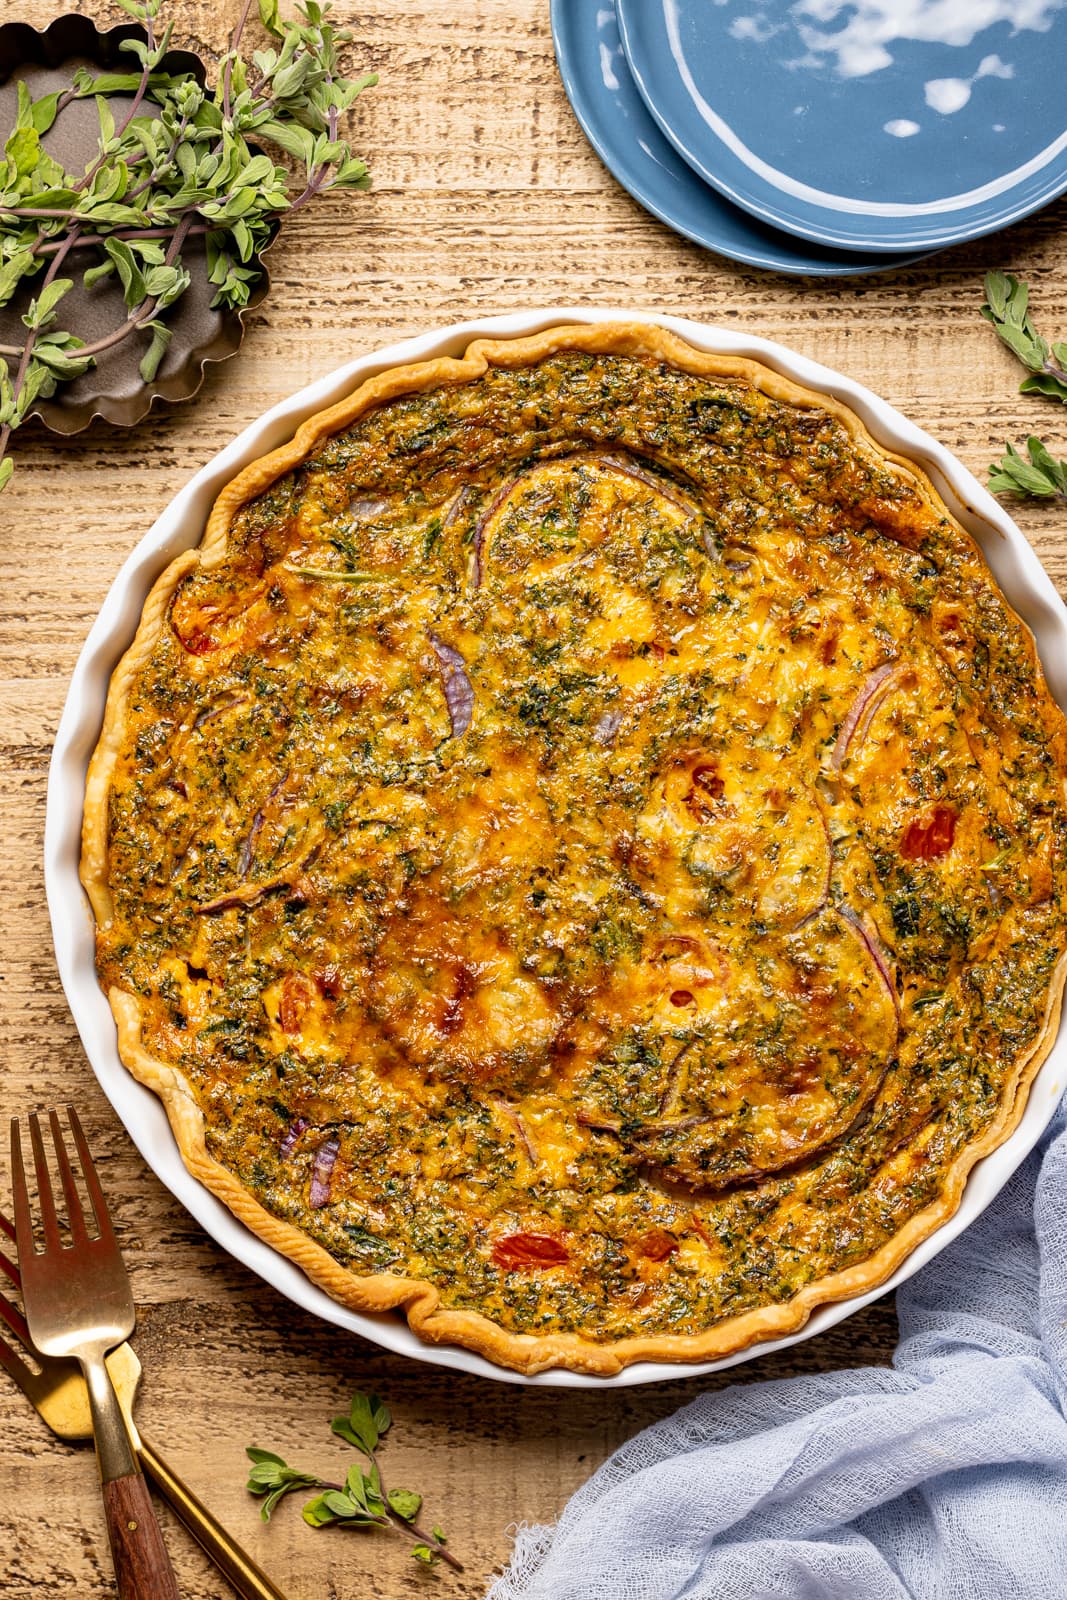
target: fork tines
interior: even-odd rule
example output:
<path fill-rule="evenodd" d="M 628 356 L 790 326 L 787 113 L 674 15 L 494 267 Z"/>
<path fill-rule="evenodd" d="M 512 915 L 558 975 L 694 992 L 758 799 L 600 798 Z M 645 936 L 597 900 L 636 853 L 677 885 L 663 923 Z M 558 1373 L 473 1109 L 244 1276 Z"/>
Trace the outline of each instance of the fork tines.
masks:
<path fill-rule="evenodd" d="M 113 1237 L 105 1200 L 77 1114 L 72 1105 L 66 1111 L 77 1151 L 83 1183 L 91 1205 L 95 1231 L 90 1235 L 86 1221 L 86 1214 L 73 1171 L 57 1110 L 48 1111 L 52 1145 L 65 1200 L 71 1248 L 83 1246 L 92 1239 Z M 61 1249 L 63 1244 L 46 1154 L 39 1113 L 33 1112 L 28 1117 L 31 1147 L 33 1152 L 41 1226 L 45 1251 Z M 22 1155 L 20 1121 L 14 1117 L 11 1124 L 12 1156 L 12 1181 L 16 1231 L 29 1240 L 33 1235 L 30 1200 Z"/>

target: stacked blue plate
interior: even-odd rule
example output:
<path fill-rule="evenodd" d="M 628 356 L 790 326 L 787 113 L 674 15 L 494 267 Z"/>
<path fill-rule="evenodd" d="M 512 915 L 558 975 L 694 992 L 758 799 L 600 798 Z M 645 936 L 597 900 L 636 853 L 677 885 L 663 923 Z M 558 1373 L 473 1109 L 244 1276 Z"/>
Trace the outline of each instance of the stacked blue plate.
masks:
<path fill-rule="evenodd" d="M 764 6 L 739 0 L 552 0 L 553 36 L 563 83 L 580 123 L 605 165 L 646 209 L 695 242 L 741 262 L 785 273 L 827 276 L 857 275 L 909 264 L 944 246 L 997 230 L 1035 210 L 1067 189 L 1067 103 L 1061 89 L 1067 58 L 1067 0 L 803 0 Z"/>

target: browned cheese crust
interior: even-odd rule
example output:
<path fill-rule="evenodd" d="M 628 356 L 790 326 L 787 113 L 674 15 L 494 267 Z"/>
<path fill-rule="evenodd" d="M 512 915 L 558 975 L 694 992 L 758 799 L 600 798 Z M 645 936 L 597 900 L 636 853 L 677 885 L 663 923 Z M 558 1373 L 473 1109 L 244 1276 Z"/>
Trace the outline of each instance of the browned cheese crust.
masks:
<path fill-rule="evenodd" d="M 751 361 L 703 354 L 657 328 L 602 324 L 471 346 L 466 355 L 383 372 L 240 474 L 219 497 L 199 548 L 176 559 L 151 592 L 134 642 L 115 672 L 87 787 L 82 873 L 98 924 L 98 972 L 116 1015 L 122 1061 L 163 1099 L 186 1165 L 240 1218 L 337 1300 L 361 1312 L 402 1308 L 422 1339 L 460 1344 L 526 1374 L 556 1366 L 609 1375 L 638 1360 L 703 1361 L 800 1328 L 815 1307 L 877 1286 L 956 1209 L 970 1167 L 1012 1133 L 1057 1027 L 1067 944 L 1065 721 L 1046 688 L 1031 637 L 919 467 L 881 450 L 850 410 Z"/>

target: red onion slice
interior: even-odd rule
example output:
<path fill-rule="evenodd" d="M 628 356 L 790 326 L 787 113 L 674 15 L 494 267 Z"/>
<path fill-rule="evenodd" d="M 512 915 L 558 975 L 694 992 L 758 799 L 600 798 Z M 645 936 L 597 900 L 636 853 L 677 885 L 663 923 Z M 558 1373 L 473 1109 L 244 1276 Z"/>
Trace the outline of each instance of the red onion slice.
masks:
<path fill-rule="evenodd" d="M 887 957 L 876 936 L 869 931 L 861 917 L 845 904 L 838 904 L 833 908 L 837 913 L 856 933 L 869 953 L 892 1003 L 898 1033 L 901 1027 L 901 1005 L 891 975 Z"/>
<path fill-rule="evenodd" d="M 483 575 L 483 558 L 485 530 L 490 520 L 503 505 L 520 482 L 535 469 L 531 468 L 525 472 L 513 475 L 505 481 L 492 497 L 477 519 L 474 529 L 473 542 L 473 581 L 476 588 L 480 586 Z"/>
<path fill-rule="evenodd" d="M 576 1120 L 579 1125 L 590 1129 L 595 1132 L 609 1133 L 617 1136 L 621 1131 L 622 1123 L 604 1118 L 597 1113 L 579 1109 L 576 1113 Z"/>
<path fill-rule="evenodd" d="M 658 1114 L 660 1118 L 665 1116 L 678 1090 L 682 1071 L 683 1061 L 695 1041 L 691 1039 L 684 1043 L 675 1055 L 668 1068 L 658 1107 Z"/>
<path fill-rule="evenodd" d="M 511 1103 L 499 1097 L 494 1097 L 494 1103 L 517 1135 L 531 1165 L 536 1167 L 539 1162 L 539 1157 L 530 1137 L 528 1129 L 521 1115 Z"/>
<path fill-rule="evenodd" d="M 608 454 L 602 454 L 594 459 L 654 491 L 690 518 L 701 515 L 699 508 L 682 497 L 668 482 L 652 473 L 645 470 L 629 459 Z"/>
<path fill-rule="evenodd" d="M 474 691 L 466 670 L 466 664 L 460 652 L 431 632 L 428 637 L 441 668 L 444 694 L 450 717 L 452 736 L 459 737 L 466 733 L 472 721 L 475 700 Z"/>
<path fill-rule="evenodd" d="M 628 1137 L 638 1142 L 648 1139 L 652 1139 L 665 1133 L 685 1132 L 697 1127 L 710 1125 L 723 1120 L 723 1114 L 699 1113 L 680 1118 L 649 1121 L 637 1124 L 627 1130 Z"/>
<path fill-rule="evenodd" d="M 606 746 L 612 743 L 621 726 L 623 719 L 623 712 L 619 709 L 609 709 L 602 714 L 592 732 L 592 739 L 599 745 Z"/>
<path fill-rule="evenodd" d="M 824 880 L 817 899 L 790 929 L 791 936 L 797 934 L 823 914 L 828 905 L 833 877 L 834 862 L 833 839 L 830 823 L 825 807 L 827 803 L 833 803 L 833 796 L 827 801 L 824 795 L 820 793 L 818 788 L 813 788 L 810 792 L 823 829 L 826 846 L 826 866 Z"/>
<path fill-rule="evenodd" d="M 441 520 L 440 531 L 443 535 L 458 519 L 471 496 L 472 492 L 470 484 L 463 486 L 451 499 Z"/>
<path fill-rule="evenodd" d="M 310 1125 L 309 1120 L 303 1117 L 298 1117 L 291 1124 L 280 1145 L 280 1154 L 284 1157 L 288 1157 L 291 1153 L 300 1137 Z"/>
<path fill-rule="evenodd" d="M 610 455 L 601 455 L 595 459 L 637 482 L 651 489 L 686 515 L 688 520 L 699 519 L 702 544 L 708 557 L 716 562 L 720 559 L 721 553 L 709 531 L 699 507 L 679 494 L 672 486 L 654 474 L 643 469 L 631 460 Z"/>
<path fill-rule="evenodd" d="M 818 915 L 829 901 L 833 876 L 834 858 L 833 837 L 824 802 L 816 789 L 811 791 L 824 834 L 827 855 L 826 870 L 822 891 L 812 913 Z"/>
<path fill-rule="evenodd" d="M 256 812 L 249 832 L 242 843 L 238 864 L 240 877 L 245 879 L 251 866 L 257 839 L 265 818 L 261 809 Z"/>
<path fill-rule="evenodd" d="M 239 876 L 245 879 L 251 866 L 257 840 L 265 819 L 264 808 L 274 800 L 285 786 L 289 775 L 286 770 L 269 792 L 260 808 L 255 812 L 249 833 L 243 841 L 239 855 Z"/>
<path fill-rule="evenodd" d="M 875 716 L 885 700 L 900 684 L 905 675 L 906 668 L 901 665 L 881 683 L 865 709 L 853 736 L 852 745 L 858 748 L 865 740 Z"/>
<path fill-rule="evenodd" d="M 670 483 L 641 467 L 627 457 L 599 453 L 584 456 L 591 463 L 607 467 L 650 489 L 685 514 L 688 519 L 700 519 L 702 541 L 709 558 L 718 559 L 719 552 L 709 534 L 699 507 L 681 496 Z M 545 462 L 541 460 L 508 478 L 491 498 L 477 519 L 474 530 L 473 582 L 479 588 L 483 575 L 484 539 L 487 526 L 522 482 L 541 469 Z"/>
<path fill-rule="evenodd" d="M 316 1210 L 329 1203 L 333 1171 L 339 1150 L 339 1140 L 337 1136 L 331 1136 L 319 1148 L 316 1154 L 309 1194 L 309 1205 Z"/>
<path fill-rule="evenodd" d="M 249 696 L 239 695 L 220 703 L 216 703 L 201 710 L 196 716 L 192 725 L 194 730 L 200 728 L 231 710 L 248 703 Z"/>
<path fill-rule="evenodd" d="M 195 905 L 192 910 L 201 915 L 214 915 L 230 909 L 249 908 L 269 894 L 291 886 L 292 872 L 287 872 L 264 882 L 230 891 L 212 900 Z"/>
<path fill-rule="evenodd" d="M 483 565 L 485 531 L 489 523 L 500 510 L 518 487 L 546 464 L 545 460 L 540 460 L 507 478 L 485 506 L 475 523 L 473 541 L 473 579 L 475 587 L 479 587 L 484 574 Z M 547 460 L 558 459 L 549 456 Z"/>
<path fill-rule="evenodd" d="M 313 864 L 322 847 L 319 840 L 304 857 L 276 876 L 258 884 L 244 886 L 225 893 L 213 900 L 195 905 L 192 909 L 197 914 L 214 914 L 233 908 L 250 908 L 267 895 L 284 888 L 294 892 L 294 879 Z"/>
<path fill-rule="evenodd" d="M 865 678 L 842 723 L 830 759 L 830 766 L 836 772 L 840 771 L 861 719 L 875 696 L 888 691 L 888 680 L 897 670 L 897 661 L 888 661 L 876 668 Z"/>

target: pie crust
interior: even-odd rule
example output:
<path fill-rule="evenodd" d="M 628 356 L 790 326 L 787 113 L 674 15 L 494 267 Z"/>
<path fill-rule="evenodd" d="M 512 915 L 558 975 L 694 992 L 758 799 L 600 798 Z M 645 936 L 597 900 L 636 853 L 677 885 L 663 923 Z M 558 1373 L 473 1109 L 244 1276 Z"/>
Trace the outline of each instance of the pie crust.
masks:
<path fill-rule="evenodd" d="M 87 785 L 81 866 L 124 1065 L 162 1099 L 187 1168 L 236 1215 L 338 1301 L 360 1312 L 402 1308 L 415 1332 L 530 1375 L 554 1366 L 610 1376 L 634 1361 L 703 1362 L 800 1329 L 814 1308 L 874 1288 L 956 1210 L 970 1168 L 1011 1134 L 1057 1031 L 1067 950 L 1067 724 L 1046 687 L 1031 636 L 918 465 L 884 451 L 849 409 L 750 360 L 703 353 L 656 327 L 602 323 L 471 345 L 465 354 L 381 372 L 238 475 L 217 498 L 199 547 L 175 559 L 150 592 L 134 642 L 115 671 Z M 363 774 L 332 824 L 312 774 L 284 765 L 302 736 L 253 731 L 262 674 L 277 669 L 322 750 Z M 303 928 L 308 970 L 269 970 L 259 925 Z M 446 1130 L 403 1169 L 390 1105 Z M 410 1196 L 443 1206 L 439 1261 Z M 353 947 L 310 948 L 352 904 Z M 337 641 L 378 652 L 357 685 Z M 242 839 L 233 832 L 234 798 L 254 791 L 259 803 Z M 313 647 L 330 693 L 305 713 Z M 435 580 L 397 554 L 414 527 Z M 218 817 L 193 780 L 217 783 Z M 395 1175 L 375 1198 L 368 1167 Z M 517 638 L 531 661 L 529 682 L 515 667 Z M 251 976 L 237 996 L 241 940 Z"/>

